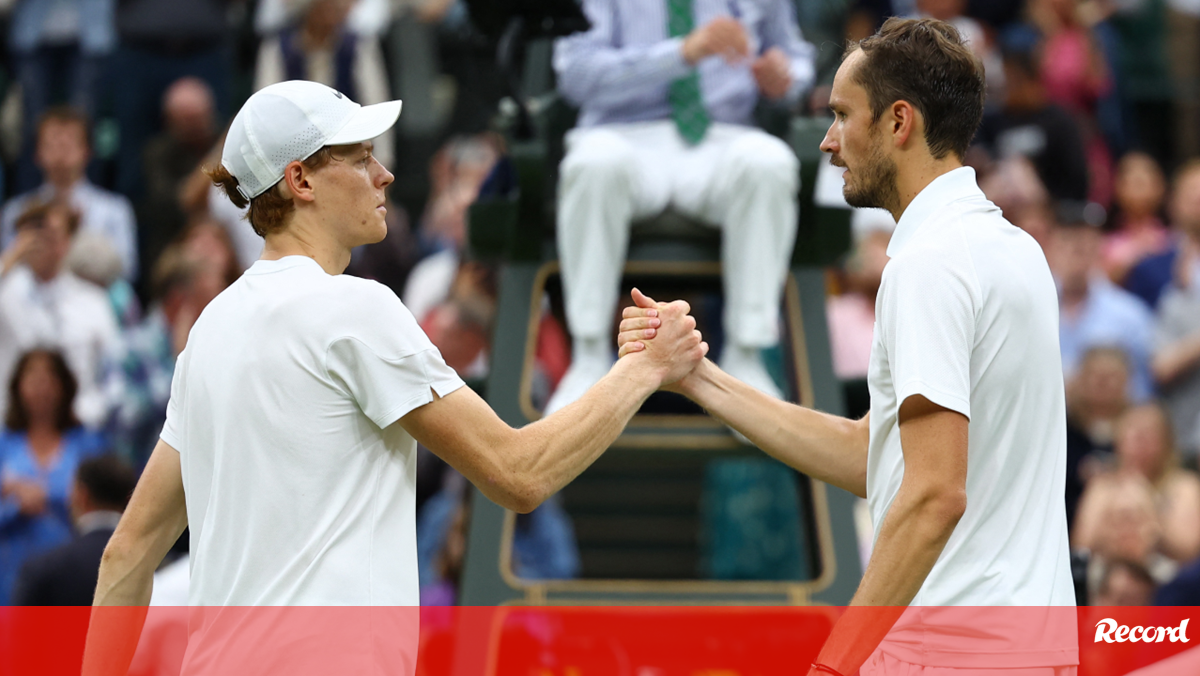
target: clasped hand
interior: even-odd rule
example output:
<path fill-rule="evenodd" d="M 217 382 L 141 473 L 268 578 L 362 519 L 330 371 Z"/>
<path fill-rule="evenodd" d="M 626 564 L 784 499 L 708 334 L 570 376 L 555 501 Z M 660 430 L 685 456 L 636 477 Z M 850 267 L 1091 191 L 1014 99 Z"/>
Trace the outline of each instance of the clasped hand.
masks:
<path fill-rule="evenodd" d="M 671 367 L 662 383 L 663 389 L 674 390 L 671 386 L 676 384 L 691 373 L 707 354 L 709 347 L 702 339 L 701 333 L 695 329 L 696 323 L 690 312 L 689 304 L 681 300 L 665 303 L 656 302 L 635 288 L 630 292 L 635 305 L 624 309 L 618 336 L 619 358 L 638 353 L 646 353 L 659 360 L 670 359 Z"/>

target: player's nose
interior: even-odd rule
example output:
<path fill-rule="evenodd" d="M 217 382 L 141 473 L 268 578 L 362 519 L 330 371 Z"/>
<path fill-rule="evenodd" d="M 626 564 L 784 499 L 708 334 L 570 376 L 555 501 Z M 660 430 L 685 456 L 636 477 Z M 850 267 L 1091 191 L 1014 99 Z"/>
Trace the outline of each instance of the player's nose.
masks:
<path fill-rule="evenodd" d="M 375 181 L 376 185 L 381 188 L 391 184 L 394 180 L 394 175 L 377 160 L 373 160 L 377 166 L 377 173 Z"/>
<path fill-rule="evenodd" d="M 828 153 L 836 153 L 840 149 L 839 144 L 833 135 L 833 124 L 831 124 L 819 147 L 821 151 Z"/>

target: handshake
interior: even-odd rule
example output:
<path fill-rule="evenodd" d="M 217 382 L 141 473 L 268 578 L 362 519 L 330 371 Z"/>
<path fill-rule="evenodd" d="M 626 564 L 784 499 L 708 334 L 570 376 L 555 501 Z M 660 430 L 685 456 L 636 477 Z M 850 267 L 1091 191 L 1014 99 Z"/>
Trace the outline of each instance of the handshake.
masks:
<path fill-rule="evenodd" d="M 635 305 L 624 309 L 618 335 L 619 359 L 645 360 L 645 368 L 656 371 L 660 379 L 660 388 L 685 394 L 689 378 L 704 363 L 709 347 L 696 327 L 695 318 L 690 315 L 690 306 L 686 301 L 678 300 L 668 303 L 657 302 L 634 287 L 631 293 Z"/>

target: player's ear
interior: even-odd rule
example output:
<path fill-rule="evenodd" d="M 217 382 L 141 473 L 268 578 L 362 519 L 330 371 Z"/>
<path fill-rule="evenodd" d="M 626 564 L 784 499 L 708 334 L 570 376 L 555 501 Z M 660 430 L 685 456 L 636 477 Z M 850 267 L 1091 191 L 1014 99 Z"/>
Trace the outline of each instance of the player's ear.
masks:
<path fill-rule="evenodd" d="M 893 104 L 885 117 L 891 126 L 889 130 L 897 147 L 904 147 L 911 139 L 915 139 L 920 126 L 919 114 L 915 107 L 907 101 L 897 100 Z"/>
<path fill-rule="evenodd" d="M 305 166 L 299 161 L 292 161 L 285 167 L 282 184 L 284 195 L 311 202 L 314 198 L 314 192 L 311 178 L 312 170 Z"/>

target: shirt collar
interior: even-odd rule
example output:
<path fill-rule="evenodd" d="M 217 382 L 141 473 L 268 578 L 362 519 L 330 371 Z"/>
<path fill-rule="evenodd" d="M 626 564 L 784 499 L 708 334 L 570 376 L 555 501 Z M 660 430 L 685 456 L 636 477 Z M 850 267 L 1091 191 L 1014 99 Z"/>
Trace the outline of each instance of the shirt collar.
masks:
<path fill-rule="evenodd" d="M 950 171 L 937 177 L 918 193 L 905 210 L 897 224 L 889 243 L 887 255 L 893 258 L 900 253 L 923 223 L 948 203 L 970 197 L 983 197 L 983 192 L 978 188 L 974 168 L 964 166 Z"/>
<path fill-rule="evenodd" d="M 82 515 L 77 519 L 76 526 L 78 534 L 81 536 L 97 530 L 106 529 L 114 530 L 119 522 L 121 517 L 121 513 L 116 511 L 106 510 L 95 510 Z"/>
<path fill-rule="evenodd" d="M 78 196 L 88 193 L 93 188 L 86 177 L 82 177 L 67 190 L 67 200 L 73 200 Z M 53 184 L 46 182 L 39 189 L 39 196 L 47 200 L 51 199 L 55 197 L 55 188 Z"/>
<path fill-rule="evenodd" d="M 324 272 L 324 269 L 311 257 L 300 255 L 290 255 L 274 260 L 260 259 L 254 262 L 249 269 L 246 270 L 244 274 L 268 274 L 292 268 L 301 267 L 312 266 Z"/>

